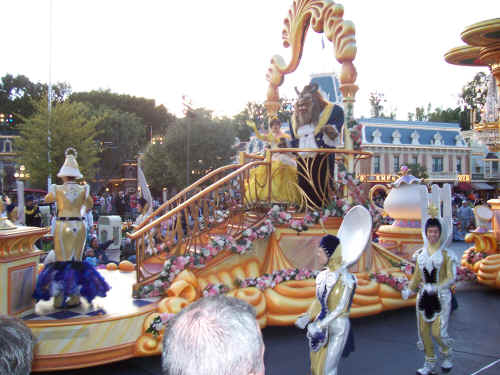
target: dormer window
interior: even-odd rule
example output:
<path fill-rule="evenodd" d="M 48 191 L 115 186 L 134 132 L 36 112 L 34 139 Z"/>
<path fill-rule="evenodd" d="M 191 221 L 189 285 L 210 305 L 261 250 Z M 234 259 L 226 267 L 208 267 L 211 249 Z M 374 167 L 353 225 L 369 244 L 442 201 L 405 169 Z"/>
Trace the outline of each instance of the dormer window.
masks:
<path fill-rule="evenodd" d="M 434 145 L 443 145 L 442 139 L 444 138 L 442 136 L 439 132 L 435 134 L 433 138 L 434 140 Z"/>
<path fill-rule="evenodd" d="M 392 134 L 393 142 L 391 143 L 396 144 L 401 144 L 401 133 L 397 130 L 395 130 Z"/>
<path fill-rule="evenodd" d="M 419 142 L 419 135 L 417 131 L 415 129 L 411 135 L 411 144 L 413 145 L 417 145 L 421 144 Z"/>
<path fill-rule="evenodd" d="M 381 137 L 382 135 L 379 129 L 376 129 L 373 133 L 373 139 L 372 143 L 381 144 L 382 142 Z"/>

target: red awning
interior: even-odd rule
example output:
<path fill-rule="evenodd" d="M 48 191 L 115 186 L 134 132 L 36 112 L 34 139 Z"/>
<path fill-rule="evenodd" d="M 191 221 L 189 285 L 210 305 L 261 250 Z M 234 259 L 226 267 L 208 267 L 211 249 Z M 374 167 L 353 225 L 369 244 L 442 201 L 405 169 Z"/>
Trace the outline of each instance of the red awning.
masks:
<path fill-rule="evenodd" d="M 470 192 L 475 189 L 474 188 L 472 184 L 465 182 L 459 182 L 458 184 L 454 186 L 454 190 L 456 191 L 465 192 Z"/>

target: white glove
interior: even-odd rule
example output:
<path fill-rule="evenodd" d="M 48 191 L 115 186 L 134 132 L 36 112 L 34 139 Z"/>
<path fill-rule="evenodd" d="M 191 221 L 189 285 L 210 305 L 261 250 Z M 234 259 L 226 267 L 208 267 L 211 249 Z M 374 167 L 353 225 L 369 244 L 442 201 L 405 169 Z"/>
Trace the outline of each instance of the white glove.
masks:
<path fill-rule="evenodd" d="M 401 291 L 401 295 L 404 300 L 407 300 L 411 294 L 411 293 L 410 289 L 406 288 L 405 288 Z"/>
<path fill-rule="evenodd" d="M 302 329 L 306 329 L 305 328 L 310 321 L 311 319 L 310 315 L 307 313 L 305 313 L 301 315 L 296 319 L 295 324 L 298 328 Z"/>

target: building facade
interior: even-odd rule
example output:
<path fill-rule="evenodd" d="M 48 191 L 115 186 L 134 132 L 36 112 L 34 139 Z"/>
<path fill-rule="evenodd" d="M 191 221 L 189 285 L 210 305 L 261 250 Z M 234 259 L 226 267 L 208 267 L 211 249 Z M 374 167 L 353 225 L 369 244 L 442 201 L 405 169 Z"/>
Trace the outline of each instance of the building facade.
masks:
<path fill-rule="evenodd" d="M 436 183 L 470 182 L 471 168 L 471 149 L 462 136 L 458 123 L 444 123 L 413 121 L 402 121 L 383 118 L 362 118 L 358 121 L 363 125 L 362 140 L 362 149 L 373 153 L 373 158 L 360 161 L 358 171 L 360 178 L 367 182 L 384 182 L 398 173 L 402 165 L 417 164 L 425 168 L 429 182 Z"/>

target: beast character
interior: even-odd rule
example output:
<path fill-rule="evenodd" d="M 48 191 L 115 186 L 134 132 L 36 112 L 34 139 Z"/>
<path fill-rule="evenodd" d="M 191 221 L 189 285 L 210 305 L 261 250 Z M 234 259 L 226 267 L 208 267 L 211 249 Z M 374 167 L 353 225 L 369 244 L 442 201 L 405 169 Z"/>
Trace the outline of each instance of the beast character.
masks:
<path fill-rule="evenodd" d="M 318 90 L 318 85 L 314 83 L 308 85 L 300 92 L 296 89 L 298 96 L 292 121 L 292 137 L 291 146 L 304 149 L 333 148 L 338 144 L 344 121 L 344 111 L 341 107 L 324 99 Z M 334 157 L 326 157 L 310 151 L 299 152 L 297 163 L 298 184 L 307 197 L 308 205 L 317 208 L 323 207 L 327 202 L 328 175 L 333 167 Z"/>

